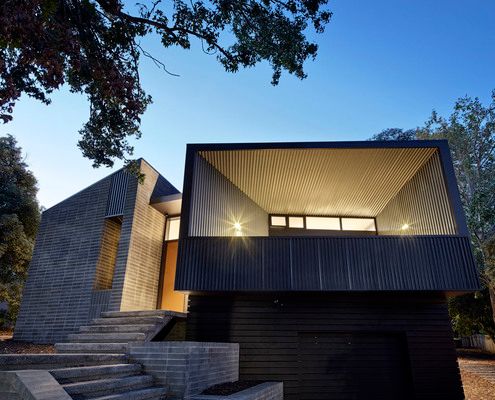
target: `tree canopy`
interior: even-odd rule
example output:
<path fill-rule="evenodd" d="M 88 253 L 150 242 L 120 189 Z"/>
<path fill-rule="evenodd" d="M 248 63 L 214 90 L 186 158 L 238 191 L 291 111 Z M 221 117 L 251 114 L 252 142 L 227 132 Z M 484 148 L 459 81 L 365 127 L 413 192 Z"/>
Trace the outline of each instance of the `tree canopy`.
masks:
<path fill-rule="evenodd" d="M 461 333 L 480 331 L 495 336 L 494 314 L 490 307 L 490 298 L 493 310 L 495 305 L 495 92 L 493 90 L 490 103 L 486 106 L 477 98 L 465 97 L 457 99 L 450 117 L 443 117 L 434 112 L 424 126 L 407 130 L 396 128 L 384 130 L 371 138 L 375 140 L 448 139 L 462 202 L 477 262 L 484 287 L 482 292 L 452 299 L 450 303 L 451 316 L 456 329 Z"/>
<path fill-rule="evenodd" d="M 22 288 L 27 274 L 28 265 L 31 258 L 35 237 L 38 227 L 40 216 L 40 210 L 36 199 L 37 189 L 37 182 L 32 173 L 28 170 L 16 141 L 11 135 L 4 137 L 0 137 L 0 302 L 8 303 L 8 315 L 3 316 L 4 322 L 12 322 L 17 314 L 20 301 Z"/>
<path fill-rule="evenodd" d="M 304 62 L 317 56 L 318 45 L 308 39 L 307 31 L 322 33 L 332 14 L 325 7 L 328 0 L 198 0 L 190 1 L 174 0 L 165 4 L 159 0 L 138 2 L 137 8 L 129 9 L 122 0 L 5 0 L 0 3 L 0 119 L 6 122 L 11 121 L 14 107 L 23 93 L 49 105 L 49 94 L 66 83 L 72 92 L 84 93 L 90 101 L 89 119 L 81 128 L 79 146 L 83 154 L 93 161 L 94 166 L 112 166 L 114 158 L 125 159 L 133 150 L 128 141 L 129 137 L 140 137 L 140 120 L 152 98 L 141 87 L 139 76 L 139 58 L 146 55 L 163 67 L 157 56 L 149 54 L 141 48 L 140 39 L 148 35 L 158 35 L 164 48 L 175 46 L 188 50 L 193 39 L 199 40 L 206 53 L 215 55 L 227 72 L 235 72 L 244 67 L 251 67 L 262 61 L 268 62 L 273 70 L 272 83 L 277 85 L 283 71 L 305 79 Z"/>

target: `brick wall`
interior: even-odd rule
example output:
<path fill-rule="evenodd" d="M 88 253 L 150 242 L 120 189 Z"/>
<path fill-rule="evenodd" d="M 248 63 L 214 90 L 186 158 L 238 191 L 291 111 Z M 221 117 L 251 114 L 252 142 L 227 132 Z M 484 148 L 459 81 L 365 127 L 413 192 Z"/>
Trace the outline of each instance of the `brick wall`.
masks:
<path fill-rule="evenodd" d="M 193 396 L 192 400 L 283 400 L 283 382 L 265 382 L 237 393 L 228 396 L 216 395 L 201 395 Z"/>
<path fill-rule="evenodd" d="M 239 346 L 235 343 L 170 342 L 148 342 L 146 343 L 134 343 L 130 345 L 129 353 L 131 359 L 142 364 L 146 372 L 154 377 L 158 385 L 167 385 L 169 389 L 169 398 L 188 400 L 194 395 L 215 384 L 234 381 L 238 380 L 239 362 Z"/>
<path fill-rule="evenodd" d="M 66 335 L 73 332 L 81 325 L 87 322 L 96 267 L 97 263 L 110 183 L 110 176 L 82 191 L 47 210 L 43 214 L 24 291 L 19 315 L 14 332 L 15 339 L 51 343 L 64 339 Z"/>
<path fill-rule="evenodd" d="M 113 284 L 113 291 L 109 309 L 117 311 L 140 310 L 148 310 L 156 308 L 165 223 L 165 216 L 149 205 L 150 199 L 158 179 L 159 175 L 150 165 L 143 161 L 141 161 L 141 170 L 146 176 L 143 184 L 139 184 L 133 180 L 129 185 L 132 189 L 128 192 L 136 194 L 126 199 L 121 235 L 121 242 L 119 246 Z"/>
<path fill-rule="evenodd" d="M 147 310 L 156 308 L 165 219 L 161 213 L 149 205 L 152 193 L 159 196 L 178 192 L 147 163 L 141 159 L 141 170 L 146 176 L 144 183 L 140 185 L 134 177 L 129 176 L 123 188 L 112 184 L 113 177 L 121 178 L 124 172 L 118 172 L 109 176 L 65 200 L 44 212 L 37 238 L 14 335 L 16 339 L 44 343 L 53 343 L 62 340 L 105 310 Z M 123 204 L 122 222 L 108 217 L 109 206 L 119 203 Z M 113 201 L 108 200 L 113 189 Z"/>
<path fill-rule="evenodd" d="M 99 256 L 96 268 L 96 273 L 94 283 L 94 290 L 100 290 L 111 289 L 117 254 L 119 243 L 121 227 L 121 222 L 114 219 L 105 219 L 102 233 Z"/>

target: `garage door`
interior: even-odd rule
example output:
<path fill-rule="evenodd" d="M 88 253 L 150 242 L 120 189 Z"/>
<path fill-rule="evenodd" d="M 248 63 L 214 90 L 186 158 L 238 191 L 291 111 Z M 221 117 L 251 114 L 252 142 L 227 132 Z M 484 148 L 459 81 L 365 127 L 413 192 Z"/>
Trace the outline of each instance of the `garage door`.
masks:
<path fill-rule="evenodd" d="M 406 341 L 404 335 L 381 333 L 303 333 L 299 334 L 299 380 L 301 400 L 332 399 L 409 399 L 413 397 Z"/>

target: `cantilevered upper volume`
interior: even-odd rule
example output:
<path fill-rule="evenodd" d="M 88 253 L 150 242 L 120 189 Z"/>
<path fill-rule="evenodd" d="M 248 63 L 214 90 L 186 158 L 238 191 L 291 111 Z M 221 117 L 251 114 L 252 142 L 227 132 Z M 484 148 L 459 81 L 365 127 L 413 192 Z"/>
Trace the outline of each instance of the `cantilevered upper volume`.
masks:
<path fill-rule="evenodd" d="M 178 329 L 186 340 L 239 343 L 240 380 L 284 381 L 284 400 L 323 399 L 442 399 L 459 400 L 464 399 L 448 315 L 447 297 L 479 289 L 478 279 L 449 151 L 446 141 L 365 142 L 224 144 L 194 144 L 187 147 L 183 195 L 143 159 L 139 170 L 147 176 L 143 183 L 122 169 L 43 212 L 14 338 L 40 342 L 61 341 L 104 311 L 132 311 L 162 309 L 187 313 L 186 330 Z"/>
<path fill-rule="evenodd" d="M 470 247 L 469 237 L 446 141 L 358 142 L 219 144 L 190 144 L 187 150 L 176 283 L 176 289 L 191 291 L 409 291 L 425 290 L 451 292 L 469 291 L 478 288 L 478 279 Z"/>

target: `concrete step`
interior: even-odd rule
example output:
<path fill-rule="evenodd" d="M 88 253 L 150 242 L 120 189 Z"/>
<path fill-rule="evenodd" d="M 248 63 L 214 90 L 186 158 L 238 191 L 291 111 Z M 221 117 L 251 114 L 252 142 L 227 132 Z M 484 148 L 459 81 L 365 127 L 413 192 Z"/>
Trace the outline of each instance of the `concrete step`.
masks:
<path fill-rule="evenodd" d="M 126 317 L 111 317 L 99 318 L 93 319 L 90 323 L 90 325 L 134 325 L 138 324 L 140 325 L 145 324 L 154 325 L 167 323 L 173 317 L 169 316 L 130 316 Z"/>
<path fill-rule="evenodd" d="M 0 355 L 0 370 L 5 371 L 35 369 L 44 369 L 48 370 L 58 368 L 84 366 L 119 364 L 127 363 L 128 356 L 119 352 L 111 354 L 94 353 L 88 354 L 16 354 Z"/>
<path fill-rule="evenodd" d="M 68 341 L 80 343 L 84 342 L 99 343 L 126 343 L 131 342 L 144 341 L 146 337 L 145 333 L 141 333 L 84 333 L 72 334 L 68 335 Z"/>
<path fill-rule="evenodd" d="M 65 390 L 74 400 L 95 398 L 118 393 L 122 393 L 133 390 L 148 388 L 153 384 L 153 378 L 148 375 L 139 375 L 120 378 L 112 378 L 72 383 L 62 385 Z"/>
<path fill-rule="evenodd" d="M 79 328 L 79 333 L 146 333 L 153 330 L 157 327 L 153 324 L 137 324 L 135 325 L 97 325 L 83 326 Z"/>
<path fill-rule="evenodd" d="M 94 398 L 93 400 L 144 400 L 149 399 L 158 400 L 162 400 L 166 398 L 167 390 L 166 388 L 158 387 L 151 387 L 151 388 L 129 391 L 124 393 L 108 395 L 106 396 Z"/>
<path fill-rule="evenodd" d="M 54 345 L 58 353 L 126 353 L 128 349 L 128 343 L 89 343 L 71 342 L 66 343 L 58 343 Z"/>
<path fill-rule="evenodd" d="M 112 311 L 102 312 L 100 316 L 102 318 L 108 318 L 131 317 L 143 317 L 158 316 L 165 317 L 163 316 L 179 317 L 186 318 L 187 314 L 173 311 L 163 310 L 145 310 L 143 311 Z"/>
<path fill-rule="evenodd" d="M 141 374 L 142 370 L 142 366 L 139 364 L 115 364 L 113 365 L 105 365 L 81 367 L 63 368 L 50 370 L 51 375 L 60 383 L 62 384 L 79 382 L 93 380 L 104 378 L 119 378 Z"/>

